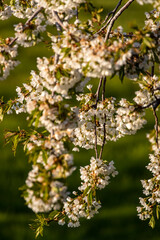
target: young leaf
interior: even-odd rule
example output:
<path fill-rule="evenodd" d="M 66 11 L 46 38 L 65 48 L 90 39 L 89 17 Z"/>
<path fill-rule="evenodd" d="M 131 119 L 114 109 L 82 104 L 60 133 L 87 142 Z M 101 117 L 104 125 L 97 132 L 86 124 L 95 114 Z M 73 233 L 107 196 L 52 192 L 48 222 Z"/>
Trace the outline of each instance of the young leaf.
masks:
<path fill-rule="evenodd" d="M 153 214 L 149 222 L 149 224 L 153 229 L 155 226 L 155 220 Z"/>
<path fill-rule="evenodd" d="M 93 195 L 92 194 L 92 190 L 91 190 L 88 195 L 88 205 L 92 205 Z"/>
<path fill-rule="evenodd" d="M 160 205 L 157 205 L 156 208 L 156 214 L 158 220 L 159 218 L 160 206 Z"/>

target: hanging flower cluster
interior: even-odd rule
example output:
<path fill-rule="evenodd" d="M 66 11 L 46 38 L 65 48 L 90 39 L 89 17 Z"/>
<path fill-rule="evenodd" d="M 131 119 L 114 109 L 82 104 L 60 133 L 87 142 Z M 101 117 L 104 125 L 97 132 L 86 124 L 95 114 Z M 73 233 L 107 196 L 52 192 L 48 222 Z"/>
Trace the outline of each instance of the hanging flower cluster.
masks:
<path fill-rule="evenodd" d="M 99 101 L 96 105 L 96 99 L 92 93 L 88 94 L 82 94 L 77 97 L 80 102 L 81 100 L 81 108 L 79 109 L 78 122 L 78 126 L 75 130 L 74 144 L 87 149 L 94 148 L 95 142 L 94 131 L 95 125 L 95 121 L 94 116 L 96 117 L 97 139 L 97 145 L 102 146 L 104 133 L 103 124 L 105 124 L 106 141 L 115 141 L 122 137 L 122 136 L 127 135 L 135 134 L 137 130 L 141 128 L 145 124 L 146 120 L 143 119 L 144 111 L 136 111 L 134 105 L 129 103 L 126 99 L 121 99 L 120 103 L 115 101 L 117 100 L 113 98 L 110 99 L 108 98 L 103 101 Z"/>
<path fill-rule="evenodd" d="M 19 63 L 19 62 L 20 61 L 16 60 L 17 52 L 17 45 L 12 46 L 14 47 L 9 47 L 7 43 L 8 39 L 7 38 L 5 42 L 1 40 L 0 41 L 0 80 L 3 80 L 7 78 L 10 72 L 10 70 L 14 69 Z"/>
<path fill-rule="evenodd" d="M 149 223 L 152 228 L 153 228 L 155 224 L 156 218 L 159 219 L 160 205 L 160 159 L 159 146 L 159 142 L 156 143 L 157 140 L 156 140 L 154 131 L 147 135 L 147 136 L 152 145 L 152 149 L 153 153 L 149 155 L 150 162 L 147 166 L 147 168 L 152 174 L 152 178 L 151 178 L 147 180 L 141 180 L 142 185 L 144 190 L 143 191 L 143 195 L 144 193 L 145 197 L 140 197 L 140 204 L 142 205 L 137 207 L 138 215 L 141 220 L 143 220 L 150 219 Z"/>
<path fill-rule="evenodd" d="M 85 218 L 89 219 L 93 217 L 97 212 L 98 214 L 98 210 L 101 206 L 100 201 L 97 201 L 96 196 L 96 191 L 100 189 L 102 189 L 107 185 L 109 184 L 110 176 L 111 175 L 114 177 L 119 173 L 116 171 L 112 161 L 108 164 L 103 163 L 105 162 L 104 160 L 96 159 L 93 156 L 90 161 L 90 165 L 85 166 L 80 168 L 81 178 L 82 181 L 80 186 L 79 189 L 82 193 L 79 195 L 78 194 L 77 192 L 73 192 L 74 195 L 78 195 L 74 198 L 68 197 L 66 202 L 64 204 L 64 212 L 67 216 L 69 219 L 68 226 L 71 227 L 77 227 L 80 225 L 79 218 L 85 217 Z M 59 223 L 61 225 L 62 223 L 62 219 Z M 64 220 L 63 218 L 63 223 L 65 223 Z"/>
<path fill-rule="evenodd" d="M 50 57 L 37 58 L 37 71 L 32 70 L 29 81 L 16 89 L 18 98 L 5 102 L 0 99 L 0 121 L 5 113 L 11 114 L 14 110 L 17 114 L 26 112 L 30 131 L 20 130 L 6 134 L 7 142 L 12 141 L 14 152 L 18 142 L 23 142 L 25 150 L 32 164 L 32 168 L 23 187 L 23 195 L 27 205 L 36 213 L 51 212 L 47 218 L 39 216 L 38 224 L 35 228 L 37 235 L 41 233 L 44 225 L 56 220 L 60 225 L 66 224 L 70 227 L 76 227 L 80 225 L 80 218 L 92 218 L 98 211 L 101 206 L 100 200 L 97 199 L 97 191 L 103 189 L 109 184 L 111 176 L 115 177 L 118 173 L 114 166 L 114 162 L 105 161 L 102 157 L 104 146 L 109 141 L 116 141 L 123 136 L 134 134 L 146 124 L 145 115 L 145 109 L 152 108 L 155 118 L 155 127 L 153 148 L 155 153 L 150 155 L 150 162 L 147 167 L 152 173 L 154 177 L 149 180 L 143 180 L 144 193 L 148 198 L 140 198 L 142 207 L 138 207 L 138 215 L 143 220 L 151 218 L 153 223 L 153 215 L 154 209 L 160 201 L 159 178 L 160 178 L 159 167 L 158 120 L 156 112 L 160 103 L 160 79 L 156 69 L 160 61 L 160 16 L 159 11 L 160 5 L 158 1 L 143 1 L 137 0 L 138 4 L 151 3 L 157 8 L 147 14 L 144 29 L 137 28 L 133 33 L 124 33 L 122 27 L 112 30 L 114 22 L 134 0 L 130 0 L 118 10 L 123 1 L 120 1 L 111 15 L 101 24 L 100 10 L 96 10 L 88 0 L 55 0 L 29 1 L 13 0 L 7 5 L 4 1 L 0 1 L 0 19 L 5 20 L 12 15 L 18 18 L 26 19 L 25 23 L 19 23 L 14 26 L 15 36 L 0 41 L 0 80 L 5 79 L 13 68 L 19 63 L 16 59 L 19 46 L 28 47 L 38 44 L 43 38 L 41 33 L 46 33 L 48 25 L 52 25 L 57 34 L 47 32 L 47 40 L 51 53 Z M 129 101 L 124 98 L 117 100 L 113 97 L 106 97 L 106 87 L 107 77 L 112 79 L 117 74 L 122 82 L 125 76 L 134 81 L 140 88 L 135 94 L 135 99 Z M 95 149 L 95 157 L 90 158 L 90 164 L 80 168 L 81 184 L 76 192 L 73 192 L 74 197 L 70 196 L 66 183 L 67 179 L 76 169 L 71 151 L 78 151 L 82 148 L 89 149 Z M 79 12 L 83 8 L 93 15 L 86 23 L 79 18 Z M 91 84 L 87 85 L 89 81 L 97 82 L 97 78 L 99 82 L 96 92 Z M 96 25 L 102 27 L 97 30 Z"/>

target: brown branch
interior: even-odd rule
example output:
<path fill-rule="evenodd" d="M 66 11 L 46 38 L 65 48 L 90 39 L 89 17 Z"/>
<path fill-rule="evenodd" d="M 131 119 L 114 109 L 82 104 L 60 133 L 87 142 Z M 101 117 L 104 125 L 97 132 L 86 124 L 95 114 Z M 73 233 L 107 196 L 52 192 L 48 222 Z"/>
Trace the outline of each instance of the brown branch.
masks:
<path fill-rule="evenodd" d="M 94 127 L 95 141 L 95 148 L 96 160 L 98 158 L 98 154 L 97 145 L 97 132 L 96 119 L 96 115 L 94 115 Z"/>
<path fill-rule="evenodd" d="M 105 99 L 105 89 L 106 81 L 106 77 L 104 77 L 103 84 L 102 97 L 102 101 L 106 100 Z"/>
<path fill-rule="evenodd" d="M 103 137 L 103 141 L 99 156 L 99 159 L 103 158 L 102 157 L 103 152 L 105 143 L 106 141 L 106 114 L 104 114 L 104 118 L 103 129 L 104 136 Z M 102 101 L 106 100 L 105 99 L 105 89 L 106 81 L 106 77 L 104 77 L 103 82 L 102 98 Z"/>
<path fill-rule="evenodd" d="M 40 12 L 42 11 L 43 7 L 39 7 L 41 8 L 38 8 L 36 12 L 27 20 L 23 27 L 23 31 L 27 28 L 30 23 L 39 13 Z M 12 40 L 9 44 L 9 46 L 11 46 L 15 43 L 18 38 L 17 36 L 16 38 L 12 39 Z"/>
<path fill-rule="evenodd" d="M 151 75 L 153 78 L 155 70 L 154 64 L 151 69 Z"/>
<path fill-rule="evenodd" d="M 112 15 L 112 17 L 113 17 L 118 9 L 122 2 L 122 0 L 120 0 L 115 8 L 115 9 L 110 12 L 109 12 L 104 21 L 102 24 L 106 23 L 109 17 Z"/>
<path fill-rule="evenodd" d="M 121 4 L 122 2 L 122 0 L 120 0 L 115 8 L 115 9 L 108 13 L 108 14 L 102 24 L 102 25 L 105 24 L 102 28 L 98 30 L 95 34 L 98 34 L 104 30 L 108 25 L 116 13 L 116 12 Z M 109 18 L 112 14 L 112 16 L 109 20 Z"/>
<path fill-rule="evenodd" d="M 156 141 L 157 147 L 159 150 L 159 143 L 158 130 L 159 126 L 158 128 L 158 117 L 156 113 L 156 109 L 153 108 L 153 111 L 155 119 L 155 123 L 156 137 Z"/>
<path fill-rule="evenodd" d="M 124 11 L 127 9 L 134 0 L 129 0 L 119 11 L 115 14 L 110 23 L 108 27 L 107 32 L 105 37 L 105 41 L 107 41 L 109 38 L 110 33 L 114 24 L 114 23 L 117 19 L 123 12 Z"/>
<path fill-rule="evenodd" d="M 100 151 L 99 158 L 100 160 L 102 158 L 102 154 L 104 149 L 104 147 L 106 140 L 106 114 L 104 114 L 104 118 L 103 131 L 104 133 L 102 146 Z"/>
<path fill-rule="evenodd" d="M 79 19 L 78 7 L 77 9 L 76 7 L 76 19 Z"/>
<path fill-rule="evenodd" d="M 160 98 L 157 98 L 157 99 L 153 101 L 145 106 L 141 106 L 139 105 L 138 104 L 137 109 L 145 109 L 150 107 L 151 105 L 155 110 L 160 104 Z"/>
<path fill-rule="evenodd" d="M 41 8 L 38 8 L 36 12 L 27 20 L 23 27 L 23 30 L 21 31 L 23 31 L 28 27 L 30 23 L 38 14 L 40 12 L 43 10 L 43 7 L 39 7 Z M 55 11 L 53 11 L 54 16 L 56 23 L 60 26 L 65 30 L 67 30 L 67 29 L 63 24 L 63 23 L 59 17 L 57 12 Z M 17 36 L 16 38 L 12 39 L 12 40 L 9 44 L 9 46 L 11 46 L 15 43 L 18 38 Z"/>
<path fill-rule="evenodd" d="M 97 143 L 97 127 L 96 123 L 97 125 L 96 120 L 96 115 L 94 115 L 94 128 L 95 142 L 95 148 L 96 160 L 98 158 L 98 154 Z M 103 79 L 101 76 L 99 83 L 95 96 L 96 97 L 96 101 L 95 105 L 92 106 L 96 109 L 97 108 L 97 104 L 99 100 L 101 86 L 102 86 Z"/>
<path fill-rule="evenodd" d="M 56 23 L 57 23 L 63 28 L 61 29 L 67 30 L 67 29 L 63 24 L 63 23 L 58 15 L 59 14 L 55 11 L 53 11 L 53 12 L 55 19 Z"/>
<path fill-rule="evenodd" d="M 101 85 L 102 87 L 103 78 L 101 76 L 99 83 L 95 96 L 96 96 L 96 106 L 97 108 L 97 104 L 99 100 L 100 93 Z"/>
<path fill-rule="evenodd" d="M 41 7 L 38 9 L 37 10 L 26 22 L 25 25 L 29 25 L 29 24 L 38 14 L 40 12 L 43 10 L 43 7 Z"/>

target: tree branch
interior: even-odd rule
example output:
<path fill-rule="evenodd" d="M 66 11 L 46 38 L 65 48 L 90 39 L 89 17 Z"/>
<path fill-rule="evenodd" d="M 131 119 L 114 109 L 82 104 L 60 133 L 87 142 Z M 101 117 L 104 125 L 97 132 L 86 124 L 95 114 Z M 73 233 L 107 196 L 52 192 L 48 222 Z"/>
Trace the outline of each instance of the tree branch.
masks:
<path fill-rule="evenodd" d="M 157 98 L 157 99 L 153 101 L 145 106 L 138 106 L 138 108 L 143 109 L 149 108 L 151 105 L 156 111 L 156 109 L 160 104 L 160 98 Z"/>
<path fill-rule="evenodd" d="M 102 157 L 102 155 L 104 147 L 106 140 L 106 114 L 104 114 L 104 118 L 103 131 L 104 133 L 102 146 L 100 151 L 99 158 L 100 160 Z"/>
<path fill-rule="evenodd" d="M 67 29 L 63 24 L 63 23 L 58 15 L 59 14 L 55 11 L 53 11 L 53 12 L 55 19 L 56 23 L 57 23 L 63 28 L 61 29 L 67 30 Z"/>
<path fill-rule="evenodd" d="M 102 87 L 103 78 L 101 76 L 99 83 L 95 96 L 96 96 L 96 106 L 97 108 L 97 104 L 99 100 L 100 93 L 101 85 Z"/>
<path fill-rule="evenodd" d="M 97 104 L 99 100 L 101 86 L 102 86 L 103 79 L 101 76 L 99 83 L 95 96 L 96 96 L 96 102 L 94 106 L 92 106 L 96 109 L 97 108 Z M 94 115 L 94 128 L 95 142 L 95 148 L 96 160 L 98 157 L 97 142 L 97 132 L 96 119 L 96 115 Z"/>
<path fill-rule="evenodd" d="M 38 11 L 35 11 L 35 12 L 26 22 L 23 27 L 23 31 L 27 28 L 30 23 L 39 13 L 40 12 L 42 11 L 43 7 L 41 7 L 36 10 Z M 12 40 L 9 44 L 9 46 L 11 46 L 15 43 L 14 42 L 19 38 L 17 37 L 13 39 Z"/>
<path fill-rule="evenodd" d="M 95 141 L 95 148 L 96 160 L 98 158 L 98 154 L 97 145 L 97 132 L 96 119 L 96 115 L 94 115 L 94 127 Z"/>
<path fill-rule="evenodd" d="M 105 89 L 106 81 L 106 77 L 104 77 L 103 84 L 102 97 L 102 101 L 106 100 L 105 99 Z"/>
<path fill-rule="evenodd" d="M 155 124 L 156 138 L 156 142 L 158 150 L 159 148 L 159 144 L 158 131 L 158 127 L 159 129 L 158 124 L 158 117 L 156 113 L 156 108 L 155 110 L 153 106 L 153 111 L 155 119 Z"/>
<path fill-rule="evenodd" d="M 114 24 L 114 23 L 117 19 L 123 12 L 124 11 L 127 9 L 134 0 L 129 0 L 115 15 L 112 19 L 108 27 L 107 32 L 105 37 L 105 41 L 107 41 L 109 38 L 110 33 Z"/>
<path fill-rule="evenodd" d="M 98 34 L 104 30 L 108 25 L 114 16 L 115 14 L 122 2 L 122 0 L 120 0 L 115 8 L 115 9 L 108 13 L 108 14 L 102 24 L 105 24 L 102 28 L 98 30 L 95 34 Z M 112 16 L 109 20 L 109 18 L 112 14 Z"/>
<path fill-rule="evenodd" d="M 106 140 L 106 114 L 104 114 L 104 118 L 103 129 L 103 133 L 104 133 L 102 146 L 100 151 L 99 158 L 100 160 L 102 157 L 103 151 Z M 103 84 L 102 97 L 102 101 L 106 100 L 105 99 L 105 89 L 106 81 L 106 77 L 104 77 Z"/>

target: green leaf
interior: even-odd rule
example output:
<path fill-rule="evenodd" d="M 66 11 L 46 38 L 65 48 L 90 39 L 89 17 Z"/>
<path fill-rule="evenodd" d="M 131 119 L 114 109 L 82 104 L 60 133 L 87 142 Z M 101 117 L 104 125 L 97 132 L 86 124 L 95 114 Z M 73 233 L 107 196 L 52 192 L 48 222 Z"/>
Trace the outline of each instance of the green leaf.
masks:
<path fill-rule="evenodd" d="M 56 210 L 55 210 L 51 212 L 48 217 L 51 219 L 55 219 L 54 218 L 59 212 Z"/>
<path fill-rule="evenodd" d="M 2 108 L 0 108 L 0 121 L 3 121 L 3 117 L 4 117 Z"/>
<path fill-rule="evenodd" d="M 35 126 L 37 129 L 39 122 L 39 120 L 41 116 L 41 112 L 40 111 L 37 115 L 35 122 Z"/>
<path fill-rule="evenodd" d="M 160 206 L 160 205 L 157 205 L 156 208 L 156 214 L 158 220 L 159 218 Z"/>
<path fill-rule="evenodd" d="M 39 226 L 36 231 L 36 236 L 35 234 L 36 239 L 40 234 L 43 238 L 43 227 L 41 226 Z"/>
<path fill-rule="evenodd" d="M 100 22 L 101 20 L 101 16 L 98 14 L 96 14 L 97 21 Z"/>
<path fill-rule="evenodd" d="M 114 78 L 115 74 L 116 76 L 116 71 L 111 75 L 110 80 L 113 78 Z"/>
<path fill-rule="evenodd" d="M 124 67 L 122 67 L 119 72 L 119 78 L 121 82 L 122 83 L 123 83 L 124 75 L 125 77 Z"/>
<path fill-rule="evenodd" d="M 155 226 L 155 220 L 153 214 L 149 222 L 149 224 L 153 229 Z"/>
<path fill-rule="evenodd" d="M 148 38 L 144 37 L 143 40 L 144 44 L 149 48 L 151 48 L 155 47 L 154 44 L 155 43 L 153 43 L 151 38 Z"/>
<path fill-rule="evenodd" d="M 82 70 L 84 74 L 85 75 L 86 75 L 88 71 L 89 67 L 89 63 L 87 63 L 85 67 L 84 66 Z"/>
<path fill-rule="evenodd" d="M 158 56 L 156 52 L 156 50 L 155 52 L 152 48 L 152 50 L 154 57 L 154 61 L 158 63 L 160 63 L 159 57 Z"/>
<path fill-rule="evenodd" d="M 65 56 L 64 57 L 68 56 L 71 50 L 71 48 L 65 47 L 66 48 L 62 48 L 61 52 L 66 54 L 63 55 Z"/>
<path fill-rule="evenodd" d="M 47 151 L 46 152 L 43 148 L 42 150 L 42 156 L 45 163 L 47 163 L 48 156 Z"/>
<path fill-rule="evenodd" d="M 13 144 L 12 149 L 15 157 L 17 147 L 20 140 L 19 137 L 18 133 L 13 139 Z"/>
<path fill-rule="evenodd" d="M 89 186 L 84 190 L 83 195 L 84 198 L 87 194 L 90 188 L 90 186 Z"/>
<path fill-rule="evenodd" d="M 88 204 L 91 205 L 92 205 L 93 197 L 92 191 L 90 191 L 88 195 L 88 196 L 87 200 L 88 198 Z"/>
<path fill-rule="evenodd" d="M 49 226 L 48 223 L 47 218 L 46 220 L 43 214 L 41 215 L 36 214 L 37 217 L 38 218 L 34 220 L 34 223 L 29 225 L 32 230 L 35 231 L 36 237 L 36 239 L 39 235 L 43 236 L 43 232 L 44 226 Z"/>
<path fill-rule="evenodd" d="M 61 74 L 59 67 L 56 71 L 55 75 L 56 79 L 60 81 L 61 75 Z"/>

